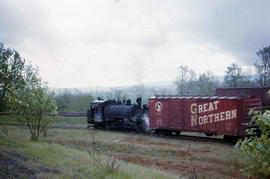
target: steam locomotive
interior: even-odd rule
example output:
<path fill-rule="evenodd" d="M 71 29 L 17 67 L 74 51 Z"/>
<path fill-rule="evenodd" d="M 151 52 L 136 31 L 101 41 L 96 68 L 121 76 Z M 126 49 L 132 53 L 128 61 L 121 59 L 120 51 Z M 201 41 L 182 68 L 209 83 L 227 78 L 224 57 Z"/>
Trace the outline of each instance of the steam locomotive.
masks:
<path fill-rule="evenodd" d="M 136 99 L 137 104 L 132 104 L 130 99 L 125 100 L 122 102 L 114 100 L 106 100 L 99 98 L 96 100 L 92 101 L 90 108 L 87 112 L 88 119 L 87 120 L 89 127 L 93 126 L 91 127 L 106 129 L 114 129 L 129 130 L 139 132 L 143 132 L 147 130 L 147 124 L 148 112 L 148 108 L 146 104 L 142 106 L 141 101 L 141 97 Z"/>

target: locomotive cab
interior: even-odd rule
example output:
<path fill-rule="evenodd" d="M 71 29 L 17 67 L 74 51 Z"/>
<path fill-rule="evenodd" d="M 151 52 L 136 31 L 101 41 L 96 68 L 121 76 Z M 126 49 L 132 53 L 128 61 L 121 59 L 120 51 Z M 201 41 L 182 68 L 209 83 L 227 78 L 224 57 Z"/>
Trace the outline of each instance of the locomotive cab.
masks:
<path fill-rule="evenodd" d="M 104 105 L 103 105 L 106 101 L 99 98 L 96 100 L 92 101 L 90 108 L 87 112 L 88 119 L 87 121 L 89 125 L 88 127 L 93 127 L 91 126 L 97 125 L 97 126 L 103 123 L 104 122 L 103 115 Z"/>

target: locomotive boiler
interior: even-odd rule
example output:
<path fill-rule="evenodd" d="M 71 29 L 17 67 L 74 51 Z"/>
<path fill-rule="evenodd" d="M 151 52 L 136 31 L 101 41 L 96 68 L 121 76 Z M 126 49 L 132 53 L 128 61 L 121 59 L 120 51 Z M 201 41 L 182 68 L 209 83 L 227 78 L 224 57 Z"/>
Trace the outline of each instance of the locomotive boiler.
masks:
<path fill-rule="evenodd" d="M 110 129 L 133 130 L 138 132 L 142 132 L 146 130 L 147 126 L 147 122 L 145 122 L 145 117 L 148 113 L 148 109 L 146 105 L 142 106 L 141 102 L 141 98 L 137 98 L 137 104 L 132 104 L 130 99 L 122 102 L 113 100 L 104 100 L 100 98 L 96 100 L 92 101 L 90 108 L 87 113 L 88 117 L 87 123 L 91 126 L 97 128 Z"/>

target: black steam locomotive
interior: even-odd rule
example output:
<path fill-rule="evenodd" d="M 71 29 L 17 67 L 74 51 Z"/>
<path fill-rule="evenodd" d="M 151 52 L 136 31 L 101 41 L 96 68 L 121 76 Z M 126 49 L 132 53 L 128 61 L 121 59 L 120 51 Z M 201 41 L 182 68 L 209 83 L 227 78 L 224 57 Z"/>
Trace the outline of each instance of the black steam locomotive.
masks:
<path fill-rule="evenodd" d="M 142 108 L 141 98 L 137 98 L 137 104 L 132 104 L 130 99 L 122 102 L 114 100 L 104 100 L 99 98 L 96 100 L 92 101 L 90 108 L 87 112 L 88 117 L 87 121 L 90 127 L 107 129 L 111 129 L 130 130 L 138 132 L 143 132 L 147 130 L 147 121 L 149 112 L 148 111 L 148 107 L 144 104 Z"/>

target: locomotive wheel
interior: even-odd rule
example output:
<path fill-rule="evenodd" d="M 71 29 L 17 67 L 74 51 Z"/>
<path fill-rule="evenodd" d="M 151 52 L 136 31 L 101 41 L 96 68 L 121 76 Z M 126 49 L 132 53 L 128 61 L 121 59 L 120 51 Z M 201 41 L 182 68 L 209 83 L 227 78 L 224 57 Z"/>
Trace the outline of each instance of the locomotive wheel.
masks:
<path fill-rule="evenodd" d="M 100 126 L 96 123 L 94 123 L 94 128 L 98 129 L 98 126 Z"/>
<path fill-rule="evenodd" d="M 137 133 L 143 133 L 143 130 L 139 128 L 136 128 L 135 131 Z"/>
<path fill-rule="evenodd" d="M 142 133 L 146 132 L 146 126 L 145 122 L 141 120 L 142 121 L 137 121 L 136 125 L 135 130 L 137 133 Z"/>
<path fill-rule="evenodd" d="M 94 123 L 94 128 L 99 129 L 104 129 L 104 125 L 105 126 L 102 122 L 101 124 L 99 123 Z"/>

